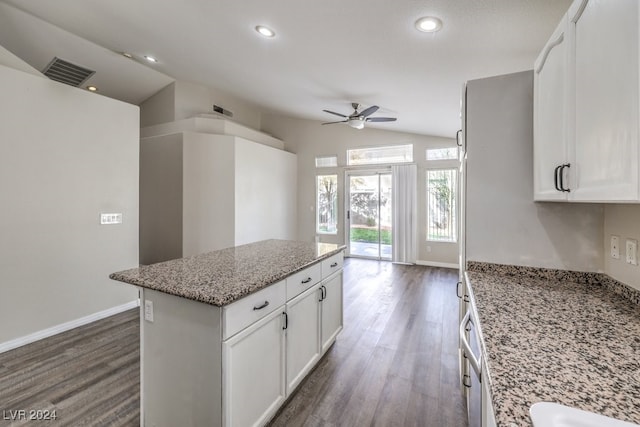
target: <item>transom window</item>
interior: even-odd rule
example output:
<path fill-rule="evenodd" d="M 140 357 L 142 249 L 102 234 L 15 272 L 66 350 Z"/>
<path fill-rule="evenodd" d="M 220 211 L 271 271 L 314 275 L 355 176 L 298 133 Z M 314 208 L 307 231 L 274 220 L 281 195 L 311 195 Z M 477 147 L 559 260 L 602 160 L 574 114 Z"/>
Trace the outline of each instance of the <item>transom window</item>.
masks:
<path fill-rule="evenodd" d="M 333 155 L 329 156 L 317 156 L 315 159 L 315 164 L 316 168 L 329 167 L 337 167 L 337 156 Z"/>
<path fill-rule="evenodd" d="M 408 163 L 413 162 L 413 144 L 406 144 L 408 145 L 385 146 L 354 149 L 347 150 L 347 164 L 351 166 L 378 164 L 401 163 Z"/>
<path fill-rule="evenodd" d="M 426 160 L 456 160 L 458 155 L 458 151 L 457 147 L 448 147 L 448 148 L 426 149 Z"/>

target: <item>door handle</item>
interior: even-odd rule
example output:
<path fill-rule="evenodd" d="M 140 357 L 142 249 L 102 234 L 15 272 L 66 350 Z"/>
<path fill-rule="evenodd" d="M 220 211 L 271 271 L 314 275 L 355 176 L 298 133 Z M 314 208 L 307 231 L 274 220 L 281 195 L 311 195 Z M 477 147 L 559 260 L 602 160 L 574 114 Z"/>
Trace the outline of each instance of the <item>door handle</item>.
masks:
<path fill-rule="evenodd" d="M 467 311 L 461 323 L 460 322 L 459 333 L 460 342 L 462 345 L 464 354 L 466 355 L 469 361 L 471 366 L 477 374 L 480 379 L 481 376 L 481 355 L 477 357 L 474 355 L 472 350 L 466 337 L 466 328 L 469 323 L 474 324 L 470 317 L 471 313 L 470 311 Z"/>
<path fill-rule="evenodd" d="M 462 296 L 459 291 L 460 291 L 460 286 L 462 283 L 460 280 L 458 283 L 457 281 L 456 290 L 456 295 L 458 298 L 462 298 Z"/>
<path fill-rule="evenodd" d="M 554 185 L 556 190 L 558 191 L 562 191 L 559 185 L 559 172 L 562 167 L 562 165 L 559 165 L 555 168 L 554 173 Z"/>
<path fill-rule="evenodd" d="M 461 147 L 462 145 L 462 144 L 459 137 L 462 132 L 462 129 L 461 129 L 456 132 L 456 140 L 457 146 Z"/>
<path fill-rule="evenodd" d="M 568 163 L 560 166 L 559 173 L 559 183 L 560 191 L 565 192 L 570 192 L 570 189 L 564 187 L 564 169 L 566 168 L 570 168 L 571 165 Z"/>
<path fill-rule="evenodd" d="M 288 328 L 288 314 L 285 312 L 283 312 L 284 320 L 284 325 L 282 329 L 285 330 Z"/>

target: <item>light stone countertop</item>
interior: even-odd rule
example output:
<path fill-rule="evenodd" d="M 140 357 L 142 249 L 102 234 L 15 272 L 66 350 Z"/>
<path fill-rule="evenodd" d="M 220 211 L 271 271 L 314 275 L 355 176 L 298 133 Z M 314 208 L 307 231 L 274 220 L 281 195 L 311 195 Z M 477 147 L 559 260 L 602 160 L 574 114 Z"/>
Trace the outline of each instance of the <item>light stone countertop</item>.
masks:
<path fill-rule="evenodd" d="M 483 356 L 486 361 L 488 373 L 483 373 L 485 380 L 489 380 L 497 426 L 531 426 L 529 408 L 534 403 L 542 401 L 554 402 L 634 423 L 640 422 L 640 293 L 602 274 L 565 272 L 559 270 L 539 269 L 469 262 L 467 276 L 471 289 L 471 299 L 476 312 Z"/>
<path fill-rule="evenodd" d="M 111 279 L 151 289 L 217 306 L 227 305 L 241 298 L 279 281 L 300 270 L 342 251 L 345 247 L 333 244 L 280 240 L 266 240 L 259 242 L 150 265 L 114 273 L 109 276 Z"/>

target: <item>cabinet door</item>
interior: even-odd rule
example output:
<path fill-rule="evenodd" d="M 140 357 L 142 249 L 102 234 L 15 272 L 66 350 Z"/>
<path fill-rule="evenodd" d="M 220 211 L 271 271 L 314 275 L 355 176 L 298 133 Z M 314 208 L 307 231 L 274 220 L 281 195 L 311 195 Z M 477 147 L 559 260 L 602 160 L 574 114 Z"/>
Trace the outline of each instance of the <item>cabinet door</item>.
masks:
<path fill-rule="evenodd" d="M 324 298 L 322 301 L 322 307 L 321 311 L 322 317 L 321 327 L 322 353 L 326 352 L 329 347 L 333 344 L 338 333 L 342 330 L 343 324 L 343 274 L 342 271 L 323 282 L 324 290 Z"/>
<path fill-rule="evenodd" d="M 223 342 L 223 413 L 226 426 L 250 426 L 263 425 L 274 414 L 285 399 L 285 334 L 283 328 L 283 306 L 230 339 Z"/>
<path fill-rule="evenodd" d="M 638 120 L 639 116 L 638 103 L 639 87 L 638 0 L 603 1 L 599 0 L 576 0 L 569 11 L 570 26 L 575 53 L 574 80 L 575 88 L 575 169 L 572 163 L 572 181 L 576 184 L 570 198 L 579 201 L 615 201 L 638 200 Z"/>
<path fill-rule="evenodd" d="M 286 375 L 287 394 L 293 391 L 315 364 L 320 356 L 320 301 L 321 293 L 319 283 L 287 303 L 286 309 L 288 321 L 286 332 L 287 377 Z"/>
<path fill-rule="evenodd" d="M 568 59 L 567 20 L 565 16 L 537 59 L 534 66 L 534 200 L 562 200 L 567 198 L 567 193 L 560 191 L 556 188 L 557 168 L 567 162 L 568 126 L 568 85 L 567 81 L 568 69 Z M 570 183 L 564 182 L 566 188 Z"/>

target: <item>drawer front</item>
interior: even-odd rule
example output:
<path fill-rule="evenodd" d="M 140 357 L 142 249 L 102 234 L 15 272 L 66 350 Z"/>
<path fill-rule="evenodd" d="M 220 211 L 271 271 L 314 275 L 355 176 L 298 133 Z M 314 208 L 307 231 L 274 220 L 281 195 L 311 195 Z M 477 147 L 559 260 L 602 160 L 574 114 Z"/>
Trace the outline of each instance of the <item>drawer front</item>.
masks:
<path fill-rule="evenodd" d="M 320 263 L 317 263 L 299 272 L 294 274 L 286 279 L 286 294 L 287 300 L 290 300 L 315 284 L 321 280 L 321 267 Z"/>
<path fill-rule="evenodd" d="M 261 319 L 286 303 L 286 287 L 284 280 L 269 286 L 255 293 L 249 295 L 227 306 L 224 306 L 222 312 L 223 340 L 225 340 L 252 324 Z"/>
<path fill-rule="evenodd" d="M 343 268 L 343 262 L 344 256 L 342 250 L 341 252 L 330 257 L 322 261 L 321 265 L 322 275 L 323 279 L 340 270 Z"/>

